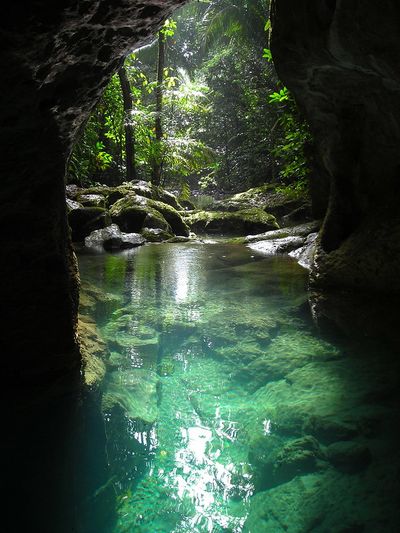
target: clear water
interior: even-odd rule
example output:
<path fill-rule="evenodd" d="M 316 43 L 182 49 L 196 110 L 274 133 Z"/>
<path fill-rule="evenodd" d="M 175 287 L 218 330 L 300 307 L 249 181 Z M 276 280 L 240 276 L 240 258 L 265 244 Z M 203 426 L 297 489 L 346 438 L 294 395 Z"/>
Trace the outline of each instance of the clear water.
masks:
<path fill-rule="evenodd" d="M 314 324 L 308 300 L 306 272 L 288 257 L 264 258 L 239 245 L 205 244 L 154 244 L 116 255 L 79 255 L 83 291 L 98 302 L 88 306 L 84 293 L 82 312 L 92 314 L 107 346 L 105 378 L 102 385 L 101 407 L 105 423 L 109 479 L 105 488 L 113 490 L 116 521 L 107 531 L 141 533 L 239 533 L 329 531 L 398 531 L 397 501 L 400 464 L 398 457 L 398 364 L 396 353 L 373 336 L 346 322 L 346 336 L 323 336 Z"/>

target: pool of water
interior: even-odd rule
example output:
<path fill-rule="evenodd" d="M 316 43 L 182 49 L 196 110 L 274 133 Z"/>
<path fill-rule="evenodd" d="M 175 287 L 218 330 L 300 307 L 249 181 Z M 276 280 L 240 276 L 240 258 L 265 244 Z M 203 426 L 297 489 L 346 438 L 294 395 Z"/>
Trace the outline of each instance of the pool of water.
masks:
<path fill-rule="evenodd" d="M 398 454 L 398 357 L 388 344 L 346 324 L 345 334 L 323 334 L 316 325 L 307 290 L 307 273 L 288 257 L 260 257 L 243 246 L 216 243 L 150 245 L 120 254 L 79 254 L 82 283 L 82 313 L 94 320 L 104 341 L 100 403 L 105 425 L 108 469 L 107 490 L 113 490 L 116 519 L 107 532 L 155 533 L 324 532 L 398 531 L 399 524 L 396 507 L 400 469 Z"/>

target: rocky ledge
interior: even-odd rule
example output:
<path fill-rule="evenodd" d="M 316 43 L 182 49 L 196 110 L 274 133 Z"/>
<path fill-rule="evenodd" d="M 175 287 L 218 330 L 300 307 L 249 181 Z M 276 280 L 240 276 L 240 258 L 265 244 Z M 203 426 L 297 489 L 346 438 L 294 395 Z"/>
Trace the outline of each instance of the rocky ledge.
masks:
<path fill-rule="evenodd" d="M 236 237 L 279 229 L 279 225 L 274 213 L 286 214 L 294 208 L 293 200 L 278 195 L 272 193 L 271 187 L 267 186 L 256 188 L 233 196 L 225 200 L 216 202 L 206 211 L 194 208 L 193 204 L 179 200 L 176 196 L 162 188 L 141 180 L 135 180 L 116 187 L 109 187 L 101 185 L 85 188 L 69 185 L 66 188 L 68 217 L 73 242 L 82 243 L 90 247 L 104 247 L 107 251 L 139 245 L 145 242 L 180 242 L 194 236 L 194 232 L 201 235 L 214 235 Z"/>

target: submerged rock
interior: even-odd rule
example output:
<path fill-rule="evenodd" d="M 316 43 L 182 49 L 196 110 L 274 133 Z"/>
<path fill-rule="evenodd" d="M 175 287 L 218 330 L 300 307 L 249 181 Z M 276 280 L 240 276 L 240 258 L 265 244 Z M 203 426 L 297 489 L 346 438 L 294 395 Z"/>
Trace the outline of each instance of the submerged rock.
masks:
<path fill-rule="evenodd" d="M 88 321 L 87 317 L 81 315 L 78 322 L 78 332 L 83 363 L 83 373 L 85 384 L 92 386 L 100 384 L 104 378 L 106 371 L 106 366 L 105 362 L 108 355 L 107 345 L 102 338 L 96 324 Z"/>
<path fill-rule="evenodd" d="M 130 371 L 114 372 L 106 392 L 103 397 L 102 407 L 103 411 L 108 412 L 116 405 L 121 407 L 126 415 L 131 419 L 140 420 L 146 423 L 153 423 L 157 420 L 158 414 L 158 409 L 157 405 L 158 397 L 158 387 L 159 379 L 156 373 L 146 369 L 135 369 Z"/>
<path fill-rule="evenodd" d="M 371 453 L 368 447 L 364 444 L 352 441 L 344 441 L 331 444 L 327 449 L 327 458 L 336 468 L 344 472 L 351 473 L 355 473 L 365 469 L 368 466 L 372 459 Z"/>

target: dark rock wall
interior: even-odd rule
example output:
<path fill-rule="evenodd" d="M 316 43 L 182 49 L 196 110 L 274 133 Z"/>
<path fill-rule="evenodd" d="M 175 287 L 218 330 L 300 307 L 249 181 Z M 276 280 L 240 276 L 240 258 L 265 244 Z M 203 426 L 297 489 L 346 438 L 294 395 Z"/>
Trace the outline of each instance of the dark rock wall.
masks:
<path fill-rule="evenodd" d="M 143 42 L 155 31 L 174 6 L 182 4 L 184 0 L 149 0 L 141 2 L 133 0 L 60 0 L 42 0 L 33 2 L 11 2 L 3 10 L 0 25 L 0 117 L 0 143 L 2 150 L 0 161 L 0 223 L 2 230 L 2 252 L 1 301 L 4 333 L 1 337 L 4 371 L 11 385 L 33 379 L 46 382 L 67 371 L 77 369 L 79 362 L 75 331 L 78 294 L 78 284 L 66 219 L 64 192 L 64 175 L 66 162 L 73 140 L 121 59 L 135 44 Z"/>
<path fill-rule="evenodd" d="M 294 3 L 289 0 L 274 0 L 273 5 L 273 32 L 271 45 L 279 76 L 294 94 L 309 121 L 316 140 L 315 153 L 319 179 L 330 181 L 330 195 L 327 215 L 321 234 L 313 278 L 314 284 L 324 287 L 342 287 L 400 292 L 399 262 L 400 258 L 400 145 L 400 3 L 395 0 L 383 0 L 377 3 L 370 0 L 302 0 Z M 314 199 L 318 211 L 318 193 Z"/>
<path fill-rule="evenodd" d="M 155 31 L 174 6 L 181 4 L 182 0 L 45 0 L 26 1 L 8 3 L 3 7 L 0 19 L 0 201 L 1 259 L 0 296 L 1 316 L 0 353 L 2 358 L 3 392 L 5 396 L 3 423 L 3 454 L 6 460 L 3 482 L 5 502 L 2 523 L 4 531 L 39 531 L 45 533 L 97 532 L 105 526 L 105 520 L 112 520 L 112 500 L 109 507 L 97 499 L 104 512 L 99 514 L 91 508 L 86 523 L 82 503 L 93 502 L 93 495 L 107 480 L 104 436 L 101 435 L 101 422 L 97 422 L 99 436 L 93 439 L 93 424 L 80 394 L 80 358 L 76 330 L 79 281 L 66 218 L 64 180 L 65 168 L 72 142 L 121 59 L 136 44 L 144 41 Z M 76 465 L 91 463 L 82 456 L 96 459 L 95 469 L 97 486 L 93 486 L 93 474 L 88 475 L 89 483 Z"/>

